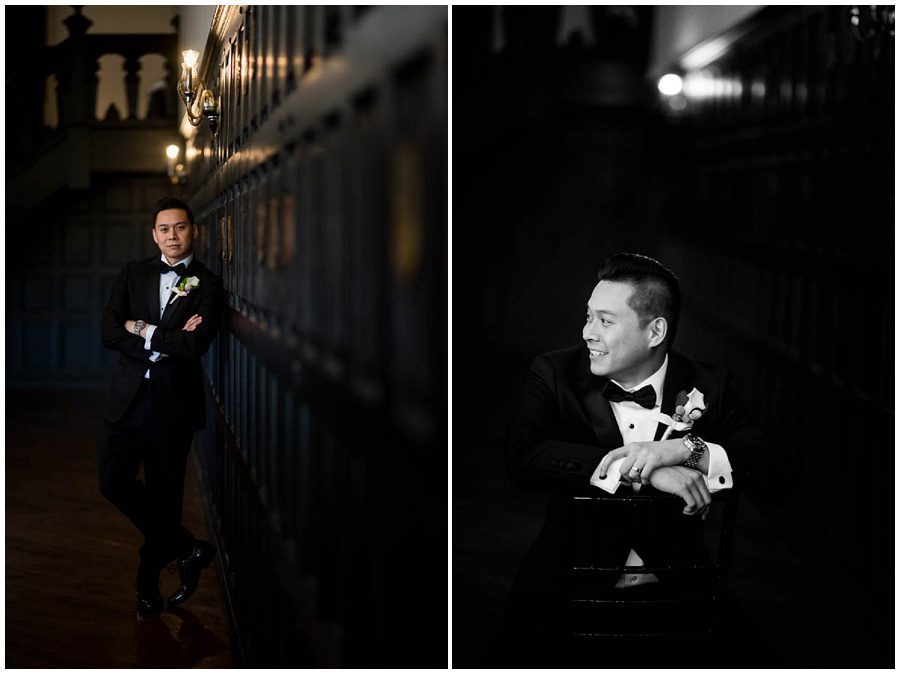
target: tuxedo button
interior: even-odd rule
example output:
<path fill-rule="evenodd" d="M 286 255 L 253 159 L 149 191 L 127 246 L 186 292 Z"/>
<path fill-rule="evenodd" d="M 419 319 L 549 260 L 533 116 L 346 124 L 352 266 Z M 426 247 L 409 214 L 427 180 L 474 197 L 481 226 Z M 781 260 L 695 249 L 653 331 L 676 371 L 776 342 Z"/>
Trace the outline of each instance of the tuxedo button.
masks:
<path fill-rule="evenodd" d="M 720 484 L 725 484 L 726 480 L 725 480 L 724 476 L 719 476 L 718 480 Z"/>
<path fill-rule="evenodd" d="M 629 424 L 629 429 L 634 429 L 634 424 L 632 423 L 633 424 Z"/>

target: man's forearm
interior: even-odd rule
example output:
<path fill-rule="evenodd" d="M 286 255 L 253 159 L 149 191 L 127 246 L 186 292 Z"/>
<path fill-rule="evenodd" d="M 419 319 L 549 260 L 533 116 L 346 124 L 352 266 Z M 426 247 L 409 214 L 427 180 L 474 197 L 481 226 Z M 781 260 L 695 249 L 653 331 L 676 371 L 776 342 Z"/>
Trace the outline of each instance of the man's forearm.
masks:
<path fill-rule="evenodd" d="M 127 332 L 131 334 L 137 334 L 133 332 L 137 322 L 138 321 L 129 319 L 126 322 L 124 327 Z M 142 329 L 138 335 L 142 338 L 146 338 L 147 329 L 149 328 L 149 324 L 145 323 Z"/>
<path fill-rule="evenodd" d="M 551 440 L 524 442 L 509 442 L 506 448 L 506 464 L 510 479 L 518 486 L 528 489 L 543 491 L 555 486 L 582 489 L 588 486 L 592 468 L 605 451 L 595 446 Z"/>

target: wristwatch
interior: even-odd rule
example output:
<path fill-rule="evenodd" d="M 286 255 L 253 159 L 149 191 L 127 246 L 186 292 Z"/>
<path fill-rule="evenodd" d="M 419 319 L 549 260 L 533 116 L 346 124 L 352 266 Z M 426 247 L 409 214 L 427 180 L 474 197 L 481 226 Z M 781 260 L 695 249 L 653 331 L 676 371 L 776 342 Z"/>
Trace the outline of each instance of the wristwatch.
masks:
<path fill-rule="evenodd" d="M 703 455 L 707 450 L 707 446 L 704 441 L 694 434 L 686 434 L 683 439 L 685 446 L 690 450 L 691 454 L 689 458 L 683 463 L 684 466 L 692 469 L 696 469 Z"/>
<path fill-rule="evenodd" d="M 147 325 L 145 321 L 141 320 L 136 320 L 133 330 L 134 334 L 140 336 L 140 334 L 143 329 Z"/>

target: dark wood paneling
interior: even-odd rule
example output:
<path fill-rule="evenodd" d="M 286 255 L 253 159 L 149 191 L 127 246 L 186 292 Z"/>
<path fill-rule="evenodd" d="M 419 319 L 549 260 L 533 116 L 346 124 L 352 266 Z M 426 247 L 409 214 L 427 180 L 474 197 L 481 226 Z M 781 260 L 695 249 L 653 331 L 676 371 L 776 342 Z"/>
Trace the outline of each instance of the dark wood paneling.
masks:
<path fill-rule="evenodd" d="M 68 276 L 63 278 L 63 299 L 62 306 L 64 310 L 76 312 L 89 312 L 92 306 L 91 279 L 85 276 Z"/>
<path fill-rule="evenodd" d="M 91 326 L 83 321 L 67 321 L 61 325 L 60 343 L 61 342 L 62 367 L 76 369 L 83 369 L 88 368 L 92 365 L 96 351 L 93 341 L 96 336 Z"/>
<path fill-rule="evenodd" d="M 63 257 L 64 263 L 71 265 L 85 265 L 90 264 L 92 257 L 92 236 L 91 227 L 88 225 L 69 223 L 64 232 L 64 238 Z"/>
<path fill-rule="evenodd" d="M 52 281 L 51 276 L 30 274 L 23 279 L 22 308 L 28 310 L 47 310 L 51 308 Z"/>
<path fill-rule="evenodd" d="M 224 277 L 228 307 L 224 328 L 205 360 L 210 382 L 210 418 L 217 421 L 203 436 L 203 460 L 210 474 L 210 502 L 226 554 L 228 591 L 247 666 L 446 666 L 446 382 L 446 330 L 440 318 L 446 315 L 446 8 L 374 8 L 351 26 L 352 13 L 345 8 L 254 6 L 231 12 L 212 69 L 222 96 L 223 124 L 217 139 L 201 126 L 197 145 L 215 147 L 209 159 L 200 157 L 192 164 L 193 205 L 203 231 L 199 251 Z M 412 562 L 422 558 L 438 560 L 437 568 Z"/>
<path fill-rule="evenodd" d="M 22 250 L 22 255 L 8 258 L 7 308 L 17 338 L 11 340 L 7 353 L 7 383 L 13 386 L 33 385 L 106 386 L 112 357 L 102 346 L 99 334 L 100 317 L 116 274 L 127 261 L 159 252 L 150 234 L 150 212 L 139 208 L 149 196 L 155 201 L 172 189 L 164 178 L 94 175 L 92 190 L 63 191 L 43 203 L 22 222 L 42 222 L 39 235 L 22 224 L 10 226 L 7 243 L 10 250 Z M 124 212 L 125 207 L 139 209 Z"/>
<path fill-rule="evenodd" d="M 742 82 L 741 89 L 721 88 L 709 99 L 690 101 L 671 148 L 683 162 L 672 174 L 687 198 L 685 211 L 671 214 L 671 239 L 660 255 L 681 273 L 686 305 L 679 345 L 687 353 L 731 365 L 741 387 L 782 449 L 792 471 L 814 535 L 837 542 L 826 563 L 877 585 L 890 575 L 876 566 L 853 567 L 858 559 L 890 559 L 892 553 L 883 532 L 892 529 L 892 493 L 885 480 L 873 479 L 864 489 L 863 510 L 879 513 L 877 528 L 843 507 L 826 486 L 852 446 L 871 446 L 870 462 L 893 469 L 892 442 L 883 436 L 894 424 L 892 372 L 893 276 L 893 37 L 861 42 L 853 35 L 848 6 L 764 9 L 764 18 L 709 69 Z M 821 565 L 821 547 L 796 543 L 809 564 Z"/>
<path fill-rule="evenodd" d="M 21 324 L 20 340 L 21 348 L 21 362 L 24 367 L 33 369 L 39 372 L 53 369 L 57 363 L 54 357 L 52 336 L 50 329 L 52 324 L 48 321 L 29 321 Z"/>

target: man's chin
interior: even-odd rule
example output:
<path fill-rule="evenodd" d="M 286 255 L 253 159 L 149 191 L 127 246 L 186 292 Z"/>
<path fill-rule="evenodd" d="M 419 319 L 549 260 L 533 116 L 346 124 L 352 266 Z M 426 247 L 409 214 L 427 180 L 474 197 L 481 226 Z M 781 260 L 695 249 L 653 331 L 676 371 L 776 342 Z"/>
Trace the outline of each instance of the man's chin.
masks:
<path fill-rule="evenodd" d="M 590 364 L 590 370 L 593 375 L 600 376 L 607 376 L 608 369 L 599 363 L 595 362 L 592 360 Z"/>

